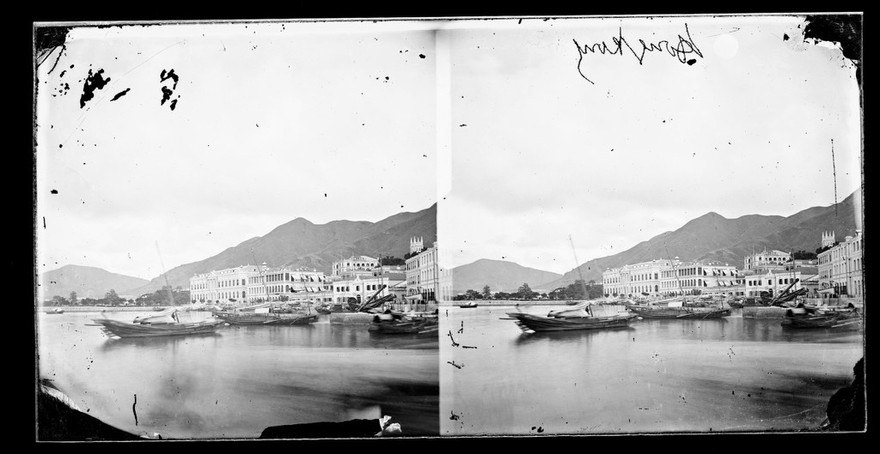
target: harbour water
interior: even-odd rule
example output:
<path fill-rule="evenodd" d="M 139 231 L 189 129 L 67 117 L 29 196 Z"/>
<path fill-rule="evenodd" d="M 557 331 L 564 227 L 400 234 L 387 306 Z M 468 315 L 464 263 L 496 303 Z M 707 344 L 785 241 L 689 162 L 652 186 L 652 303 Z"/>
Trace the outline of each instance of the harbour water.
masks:
<path fill-rule="evenodd" d="M 88 326 L 94 318 L 106 317 L 126 322 L 149 312 L 66 313 L 58 315 L 38 314 L 38 371 L 41 378 L 49 378 L 83 411 L 122 430 L 153 438 L 197 439 L 256 438 L 268 426 L 378 418 L 387 414 L 401 424 L 404 436 L 435 435 L 439 433 L 438 343 L 436 336 L 385 336 L 368 333 L 366 326 L 332 325 L 324 314 L 317 323 L 305 326 L 226 326 L 209 335 L 158 338 L 108 339 L 97 326 Z M 211 318 L 208 312 L 179 312 L 181 323 Z"/>
<path fill-rule="evenodd" d="M 778 319 L 744 319 L 736 309 L 730 317 L 712 320 L 636 320 L 627 328 L 590 331 L 523 333 L 513 320 L 502 320 L 506 313 L 520 311 L 541 315 L 567 306 L 520 306 L 464 308 L 454 306 L 440 308 L 441 394 L 441 435 L 483 435 L 762 432 L 815 430 L 822 424 L 829 398 L 840 388 L 852 382 L 854 364 L 864 355 L 863 331 L 783 330 Z"/>

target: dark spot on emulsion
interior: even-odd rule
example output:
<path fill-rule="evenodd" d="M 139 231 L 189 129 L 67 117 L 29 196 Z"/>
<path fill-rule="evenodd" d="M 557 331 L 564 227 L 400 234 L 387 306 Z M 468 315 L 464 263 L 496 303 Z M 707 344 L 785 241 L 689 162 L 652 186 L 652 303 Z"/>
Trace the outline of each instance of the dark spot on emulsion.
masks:
<path fill-rule="evenodd" d="M 111 100 L 111 102 L 116 100 L 125 95 L 130 91 L 130 88 L 126 88 L 126 89 L 116 94 Z"/>
<path fill-rule="evenodd" d="M 419 54 L 419 56 L 421 59 L 425 59 L 427 57 L 423 54 Z"/>
<path fill-rule="evenodd" d="M 173 91 L 164 86 L 160 88 L 163 94 L 162 98 L 160 102 L 161 105 L 164 105 L 166 101 L 168 101 L 173 93 Z"/>
<path fill-rule="evenodd" d="M 90 100 L 94 97 L 94 90 L 101 89 L 111 80 L 109 77 L 105 79 L 103 76 L 104 70 L 101 69 L 94 73 L 90 70 L 85 80 L 83 88 L 83 92 L 80 99 L 80 105 L 82 109 L 86 102 Z"/>
<path fill-rule="evenodd" d="M 174 69 L 171 69 L 167 72 L 163 69 L 160 74 L 160 82 L 164 82 L 165 80 L 172 79 L 174 83 L 172 88 L 176 90 L 176 85 L 179 79 L 178 75 L 174 74 Z"/>
<path fill-rule="evenodd" d="M 51 192 L 51 194 L 58 194 L 58 191 L 54 189 L 52 189 Z"/>
<path fill-rule="evenodd" d="M 783 40 L 786 41 L 784 40 L 788 40 L 790 39 L 788 35 L 786 34 L 783 35 Z"/>
<path fill-rule="evenodd" d="M 689 65 L 692 65 L 696 63 L 696 59 L 691 59 L 687 61 L 688 66 Z"/>
<path fill-rule="evenodd" d="M 172 111 L 175 110 L 176 106 L 178 100 L 176 99 L 175 99 L 171 101 L 169 106 Z"/>

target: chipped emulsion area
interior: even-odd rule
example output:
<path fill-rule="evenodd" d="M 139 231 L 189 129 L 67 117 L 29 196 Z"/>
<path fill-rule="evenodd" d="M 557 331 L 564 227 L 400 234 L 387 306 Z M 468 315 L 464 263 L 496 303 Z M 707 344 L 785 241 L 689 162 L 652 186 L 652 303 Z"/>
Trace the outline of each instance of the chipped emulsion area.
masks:
<path fill-rule="evenodd" d="M 83 92 L 80 98 L 80 108 L 84 108 L 87 101 L 93 99 L 95 90 L 100 90 L 109 83 L 111 79 L 110 77 L 104 78 L 104 70 L 100 69 L 94 73 L 90 69 L 83 85 Z"/>
<path fill-rule="evenodd" d="M 809 38 L 815 43 L 826 41 L 839 43 L 844 57 L 853 62 L 856 69 L 856 79 L 861 87 L 862 35 L 862 16 L 850 15 L 814 15 L 806 16 L 803 35 L 805 43 Z"/>
<path fill-rule="evenodd" d="M 131 89 L 132 88 L 126 88 L 126 89 L 116 94 L 111 100 L 112 101 L 110 102 L 115 101 L 128 93 Z"/>
<path fill-rule="evenodd" d="M 175 73 L 173 68 L 167 71 L 163 69 L 160 74 L 160 82 L 164 82 L 170 79 L 174 82 L 170 89 L 166 84 L 161 87 L 162 97 L 160 104 L 163 105 L 170 100 L 169 106 L 172 111 L 176 108 L 177 102 L 180 97 L 179 94 L 175 99 L 171 99 L 177 87 L 177 84 L 179 80 L 179 76 Z"/>

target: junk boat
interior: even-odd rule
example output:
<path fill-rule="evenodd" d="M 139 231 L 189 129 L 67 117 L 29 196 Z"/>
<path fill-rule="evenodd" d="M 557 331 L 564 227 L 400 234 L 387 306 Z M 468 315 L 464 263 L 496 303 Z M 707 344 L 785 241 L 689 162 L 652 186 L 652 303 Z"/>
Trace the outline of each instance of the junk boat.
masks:
<path fill-rule="evenodd" d="M 130 323 L 105 318 L 99 319 L 93 319 L 93 322 L 101 327 L 106 335 L 122 338 L 175 336 L 213 333 L 223 323 L 219 321 L 207 321 L 191 323 L 180 323 L 177 316 L 177 310 L 173 309 L 159 314 L 143 317 L 137 317 Z"/>
<path fill-rule="evenodd" d="M 550 311 L 547 316 L 542 316 L 520 312 L 512 313 L 507 313 L 508 319 L 513 319 L 523 332 L 531 331 L 536 332 L 582 330 L 596 329 L 619 328 L 627 327 L 637 316 L 628 312 L 624 305 L 598 305 L 594 306 L 587 303 L 581 303 L 577 308 L 559 311 Z"/>

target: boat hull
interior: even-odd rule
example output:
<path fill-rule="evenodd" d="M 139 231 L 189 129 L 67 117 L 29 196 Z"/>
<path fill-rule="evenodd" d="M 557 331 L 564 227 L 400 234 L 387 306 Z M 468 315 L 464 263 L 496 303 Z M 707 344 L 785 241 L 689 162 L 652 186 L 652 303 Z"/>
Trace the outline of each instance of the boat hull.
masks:
<path fill-rule="evenodd" d="M 224 322 L 234 325 L 269 325 L 278 326 L 307 325 L 313 323 L 318 320 L 319 314 L 245 314 L 216 313 L 215 316 Z"/>
<path fill-rule="evenodd" d="M 375 322 L 371 324 L 368 330 L 369 332 L 379 334 L 427 334 L 437 332 L 439 327 L 439 320 L 435 318 L 423 318 L 425 319 L 407 320 L 402 320 Z"/>
<path fill-rule="evenodd" d="M 507 315 L 515 320 L 518 326 L 524 331 L 530 330 L 537 332 L 582 330 L 600 329 L 621 328 L 627 327 L 635 315 L 622 315 L 606 317 L 546 317 L 523 313 L 508 313 Z"/>
<path fill-rule="evenodd" d="M 787 315 L 780 324 L 785 328 L 794 329 L 858 329 L 861 325 L 861 317 L 856 314 L 834 313 L 823 314 Z"/>
<path fill-rule="evenodd" d="M 716 319 L 731 315 L 730 309 L 683 308 L 657 308 L 631 307 L 629 308 L 639 316 L 646 319 Z"/>
<path fill-rule="evenodd" d="M 101 326 L 105 333 L 109 335 L 113 335 L 122 338 L 147 337 L 159 337 L 204 334 L 213 333 L 223 322 L 178 323 L 160 324 L 136 324 L 106 319 L 93 319 L 95 323 Z"/>

